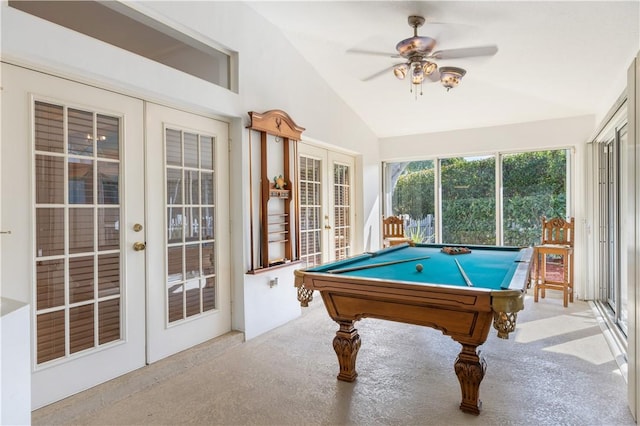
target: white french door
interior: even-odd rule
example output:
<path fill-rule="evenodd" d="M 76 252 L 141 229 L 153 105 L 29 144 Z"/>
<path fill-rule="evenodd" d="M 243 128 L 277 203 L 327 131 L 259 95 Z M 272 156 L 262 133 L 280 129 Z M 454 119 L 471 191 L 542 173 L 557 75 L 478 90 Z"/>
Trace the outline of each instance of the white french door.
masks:
<path fill-rule="evenodd" d="M 220 121 L 148 103 L 138 99 L 7 64 L 2 64 L 2 225 L 12 232 L 1 239 L 2 295 L 32 304 L 32 408 L 38 408 L 126 373 L 230 330 L 230 297 L 228 213 L 228 125 Z"/>
<path fill-rule="evenodd" d="M 229 244 L 228 185 L 224 184 L 228 176 L 228 124 L 223 122 L 150 103 L 146 103 L 147 129 L 147 187 L 148 209 L 147 225 L 150 232 L 147 237 L 148 281 L 148 342 L 147 361 L 151 363 L 231 330 Z"/>
<path fill-rule="evenodd" d="M 353 205 L 354 183 L 354 157 L 299 142 L 300 221 L 301 241 L 301 258 L 310 266 L 341 259 L 353 255 L 353 227 L 355 218 Z"/>
<path fill-rule="evenodd" d="M 145 365 L 145 266 L 144 253 L 133 250 L 134 241 L 144 241 L 144 232 L 135 232 L 134 223 L 144 223 L 143 101 L 9 65 L 3 63 L 2 154 L 2 224 L 13 232 L 2 240 L 2 293 L 32 304 L 32 407 L 37 408 Z"/>

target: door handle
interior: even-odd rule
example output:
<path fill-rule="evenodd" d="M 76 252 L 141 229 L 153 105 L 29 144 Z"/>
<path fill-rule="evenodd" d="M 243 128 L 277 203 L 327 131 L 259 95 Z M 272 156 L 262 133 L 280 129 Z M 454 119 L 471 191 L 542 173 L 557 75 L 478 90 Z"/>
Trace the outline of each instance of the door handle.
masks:
<path fill-rule="evenodd" d="M 325 222 L 324 229 L 331 229 L 331 226 L 329 224 L 329 217 L 330 216 L 326 215 L 324 217 Z"/>
<path fill-rule="evenodd" d="M 133 245 L 134 250 L 137 251 L 141 251 L 145 250 L 146 246 L 147 245 L 143 242 L 135 242 Z"/>

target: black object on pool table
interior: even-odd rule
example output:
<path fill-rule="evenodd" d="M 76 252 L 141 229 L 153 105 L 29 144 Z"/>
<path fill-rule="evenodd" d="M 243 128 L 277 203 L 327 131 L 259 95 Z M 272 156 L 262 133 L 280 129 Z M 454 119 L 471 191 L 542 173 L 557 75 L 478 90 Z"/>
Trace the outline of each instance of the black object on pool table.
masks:
<path fill-rule="evenodd" d="M 383 262 L 372 264 L 356 266 L 343 268 L 333 269 L 326 271 L 329 273 L 336 274 L 361 270 L 368 269 L 385 266 L 414 261 L 427 259 L 431 256 L 423 256 L 421 257 L 417 257 L 408 259 L 404 259 L 393 261 Z"/>
<path fill-rule="evenodd" d="M 416 269 L 418 272 L 422 272 L 423 268 L 423 265 L 419 263 L 419 264 L 416 265 Z"/>

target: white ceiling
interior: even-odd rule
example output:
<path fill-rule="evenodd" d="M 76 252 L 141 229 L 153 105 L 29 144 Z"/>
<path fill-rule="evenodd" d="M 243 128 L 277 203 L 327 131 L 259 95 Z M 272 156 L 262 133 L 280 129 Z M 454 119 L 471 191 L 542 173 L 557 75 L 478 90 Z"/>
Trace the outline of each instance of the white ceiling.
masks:
<path fill-rule="evenodd" d="M 385 137 L 524 122 L 606 112 L 623 90 L 628 66 L 640 47 L 640 1 L 558 1 L 554 2 L 490 1 L 461 2 L 355 1 L 256 1 L 247 3 L 278 27 L 335 91 L 368 125 L 380 137 Z M 468 70 L 459 87 L 448 92 L 438 83 L 425 83 L 422 96 L 417 99 L 409 91 L 409 81 L 396 79 L 391 71 L 365 83 L 363 79 L 401 60 L 388 57 L 347 53 L 350 48 L 395 53 L 396 42 L 414 35 L 406 20 L 409 15 L 423 15 L 427 21 L 418 31 L 418 35 L 437 39 L 435 50 L 491 45 L 498 45 L 496 56 L 437 61 L 439 66 L 458 66 Z"/>

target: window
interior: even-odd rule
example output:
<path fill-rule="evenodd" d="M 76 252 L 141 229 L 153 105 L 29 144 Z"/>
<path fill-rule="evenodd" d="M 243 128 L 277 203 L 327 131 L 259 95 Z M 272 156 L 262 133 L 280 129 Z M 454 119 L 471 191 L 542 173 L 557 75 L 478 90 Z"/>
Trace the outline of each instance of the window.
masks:
<path fill-rule="evenodd" d="M 491 156 L 482 157 L 460 157 L 440 160 L 441 165 L 442 211 L 442 236 L 441 241 L 445 243 L 482 244 L 496 244 L 496 234 L 495 219 L 496 215 L 495 192 L 495 157 Z"/>
<path fill-rule="evenodd" d="M 567 156 L 565 150 L 555 150 L 509 154 L 503 154 L 502 158 L 503 198 L 503 241 L 505 245 L 520 246 L 530 246 L 540 242 L 541 234 L 541 216 L 566 218 L 566 185 Z"/>
<path fill-rule="evenodd" d="M 404 217 L 406 234 L 416 242 L 427 242 L 529 246 L 539 242 L 541 234 L 541 217 L 567 217 L 567 177 L 569 150 L 549 150 L 480 156 L 388 163 L 384 165 L 385 214 Z"/>
<path fill-rule="evenodd" d="M 216 47 L 181 33 L 171 27 L 152 20 L 120 2 L 84 1 L 20 1 L 10 0 L 9 6 L 110 44 L 230 90 L 238 91 L 233 83 L 232 72 L 235 56 Z"/>
<path fill-rule="evenodd" d="M 435 214 L 435 177 L 434 160 L 389 164 L 388 171 L 391 187 L 396 188 L 393 192 L 392 201 L 394 215 L 402 215 L 405 220 L 405 235 L 416 242 L 435 242 L 435 236 L 434 220 Z"/>

